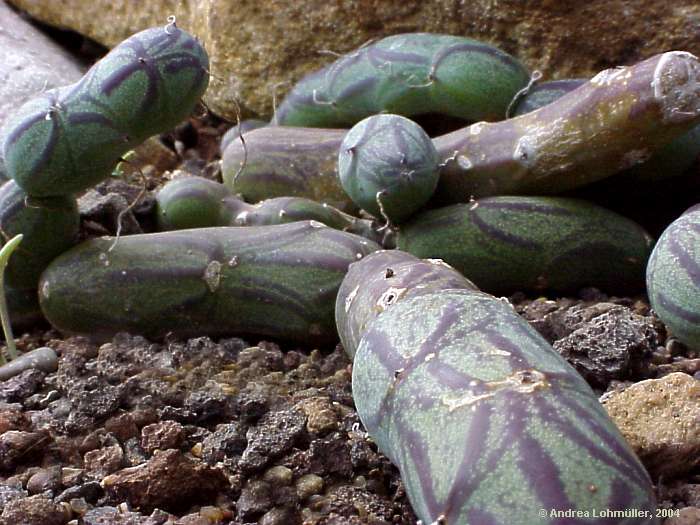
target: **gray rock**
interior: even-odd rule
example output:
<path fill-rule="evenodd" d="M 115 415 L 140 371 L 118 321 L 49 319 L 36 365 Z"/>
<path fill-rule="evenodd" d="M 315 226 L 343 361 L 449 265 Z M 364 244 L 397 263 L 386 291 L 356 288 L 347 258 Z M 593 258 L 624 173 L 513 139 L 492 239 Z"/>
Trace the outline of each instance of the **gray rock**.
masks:
<path fill-rule="evenodd" d="M 90 503 L 95 503 L 104 493 L 100 484 L 98 481 L 89 481 L 86 483 L 67 488 L 55 498 L 56 503 L 65 502 L 69 502 L 74 499 L 81 498 Z"/>
<path fill-rule="evenodd" d="M 644 362 L 641 358 L 651 354 L 657 346 L 658 337 L 653 324 L 653 320 L 636 314 L 622 306 L 616 306 L 586 321 L 585 315 L 576 329 L 568 335 L 554 343 L 554 348 L 565 358 L 594 386 L 605 386 L 612 380 L 627 379 L 644 372 L 641 368 Z"/>
<path fill-rule="evenodd" d="M 8 116 L 26 101 L 42 91 L 56 87 L 73 83 L 81 77 L 84 69 L 77 60 L 2 2 L 0 6 L 0 127 Z"/>
<path fill-rule="evenodd" d="M 36 495 L 30 497 L 12 500 L 6 504 L 0 517 L 0 525 L 61 525 L 65 524 L 67 520 L 62 508 L 45 497 L 40 495 Z"/>
<path fill-rule="evenodd" d="M 20 487 L 13 486 L 5 484 L 0 484 L 0 511 L 5 507 L 7 503 L 13 500 L 22 498 L 26 497 L 28 493 Z"/>
<path fill-rule="evenodd" d="M 40 387 L 44 380 L 45 374 L 37 369 L 26 368 L 22 371 L 21 366 L 9 372 L 10 375 L 13 371 L 19 375 L 12 376 L 8 379 L 0 378 L 0 401 L 9 402 L 19 402 L 27 398 L 36 392 Z M 5 371 L 5 367 L 13 366 L 15 362 L 21 360 L 22 356 L 6 364 L 0 368 L 0 372 Z"/>
<path fill-rule="evenodd" d="M 14 376 L 26 370 L 33 369 L 41 371 L 48 374 L 56 371 L 58 364 L 58 358 L 54 350 L 48 347 L 41 347 L 22 354 L 16 358 L 0 367 L 0 381 L 5 381 Z"/>
<path fill-rule="evenodd" d="M 246 472 L 251 472 L 265 467 L 269 462 L 287 452 L 306 434 L 306 418 L 303 413 L 293 409 L 267 413 L 261 420 L 257 426 L 250 428 L 247 434 L 248 444 L 239 463 L 239 467 Z"/>
<path fill-rule="evenodd" d="M 82 525 L 145 525 L 148 518 L 138 513 L 109 506 L 103 506 L 88 510 L 81 520 Z"/>
<path fill-rule="evenodd" d="M 212 464 L 223 460 L 228 457 L 240 456 L 246 448 L 247 441 L 245 434 L 245 429 L 236 421 L 230 423 L 218 425 L 213 433 L 205 438 L 203 442 L 203 450 L 202 455 L 205 461 Z"/>
<path fill-rule="evenodd" d="M 273 505 L 272 490 L 271 486 L 267 483 L 261 480 L 251 480 L 246 485 L 241 492 L 241 494 L 236 503 L 239 518 L 243 520 L 248 521 L 264 513 Z"/>

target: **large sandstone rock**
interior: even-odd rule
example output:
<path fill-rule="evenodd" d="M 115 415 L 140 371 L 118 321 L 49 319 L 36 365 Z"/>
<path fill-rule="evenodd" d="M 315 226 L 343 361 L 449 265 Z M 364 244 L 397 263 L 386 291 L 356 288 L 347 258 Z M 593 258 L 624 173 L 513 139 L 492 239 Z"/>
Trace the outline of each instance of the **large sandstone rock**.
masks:
<path fill-rule="evenodd" d="M 41 91 L 72 83 L 83 75 L 83 67 L 72 57 L 31 24 L 23 19 L 3 2 L 0 2 L 0 126 L 8 115 L 29 99 Z"/>
<path fill-rule="evenodd" d="M 280 96 L 304 74 L 332 60 L 323 50 L 346 52 L 373 38 L 407 31 L 426 31 L 456 34 L 489 41 L 518 56 L 530 67 L 542 70 L 546 78 L 589 75 L 609 66 L 631 63 L 665 50 L 682 49 L 700 54 L 700 3 L 696 0 L 588 0 L 474 0 L 458 2 L 453 0 L 348 0 L 343 2 L 270 0 L 151 0 L 144 2 L 129 0 L 9 0 L 45 22 L 73 29 L 111 47 L 136 30 L 164 22 L 167 14 L 176 14 L 180 26 L 197 34 L 209 50 L 214 76 L 205 100 L 214 111 L 228 118 L 234 118 L 234 97 L 239 97 L 245 113 L 271 114 L 274 86 Z"/>

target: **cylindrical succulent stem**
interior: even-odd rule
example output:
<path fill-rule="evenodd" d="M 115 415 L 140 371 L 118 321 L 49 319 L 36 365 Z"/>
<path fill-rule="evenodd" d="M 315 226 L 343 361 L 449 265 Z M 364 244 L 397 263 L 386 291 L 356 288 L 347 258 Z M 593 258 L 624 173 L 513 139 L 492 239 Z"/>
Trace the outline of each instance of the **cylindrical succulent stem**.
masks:
<path fill-rule="evenodd" d="M 410 33 L 390 36 L 350 52 L 324 68 L 305 77 L 295 86 L 276 111 L 274 122 L 284 126 L 333 127 L 351 126 L 368 116 L 380 113 L 393 113 L 409 117 L 429 113 L 448 115 L 468 121 L 482 120 L 499 120 L 505 117 L 507 106 L 517 91 L 527 84 L 529 75 L 523 65 L 510 55 L 495 47 L 482 42 L 458 36 L 423 33 Z"/>
<path fill-rule="evenodd" d="M 639 225 L 624 217 L 593 204 L 581 200 L 559 197 L 488 197 L 465 204 L 457 204 L 423 212 L 404 225 L 398 235 L 398 247 L 420 258 L 440 258 L 462 273 L 482 290 L 497 294 L 509 294 L 519 291 L 535 291 L 574 292 L 583 287 L 595 286 L 612 293 L 632 293 L 643 289 L 646 262 L 651 251 L 653 240 Z"/>
<path fill-rule="evenodd" d="M 658 525 L 650 478 L 584 380 L 543 338 L 504 301 L 470 290 L 442 290 L 401 300 L 370 323 L 361 340 L 353 364 L 353 395 L 360 418 L 378 447 L 398 467 L 411 504 L 422 522 L 455 525 L 557 525 L 568 523 L 599 525 L 611 523 L 605 513 L 620 512 L 613 522 L 619 525 Z M 564 511 L 588 512 L 588 517 L 580 520 L 565 517 Z"/>
<path fill-rule="evenodd" d="M 327 204 L 302 197 L 279 197 L 264 200 L 256 204 L 249 204 L 234 196 L 228 188 L 219 183 L 205 178 L 192 176 L 173 180 L 166 184 L 156 195 L 156 210 L 158 230 L 163 231 L 220 226 L 256 226 L 273 225 L 308 220 L 315 220 L 335 229 L 360 235 L 379 243 L 383 236 L 379 232 L 380 226 L 374 221 L 358 218 L 343 212 Z"/>
<path fill-rule="evenodd" d="M 113 49 L 74 84 L 45 92 L 25 104 L 4 124 L 2 141 L 7 172 L 32 197 L 61 196 L 80 192 L 108 177 L 121 156 L 150 136 L 170 129 L 190 114 L 208 85 L 208 57 L 202 45 L 190 34 L 170 24 L 166 26 L 148 29 L 131 36 Z"/>
<path fill-rule="evenodd" d="M 337 172 L 338 154 L 342 140 L 348 130 L 338 130 L 268 126 L 250 131 L 245 135 L 244 142 L 234 139 L 225 150 L 222 161 L 223 182 L 233 193 L 241 195 L 247 202 L 258 202 L 269 198 L 292 196 L 303 197 L 326 203 L 343 211 L 354 211 L 356 207 L 342 189 Z"/>
<path fill-rule="evenodd" d="M 400 300 L 422 294 L 451 289 L 478 289 L 469 280 L 440 259 L 421 259 L 400 250 L 381 250 L 373 253 L 359 261 L 351 264 L 338 292 L 335 309 L 336 326 L 345 351 L 349 357 L 353 358 L 361 338 L 368 326 L 374 319 Z"/>
<path fill-rule="evenodd" d="M 584 85 L 536 111 L 506 121 L 494 123 L 479 123 L 435 139 L 435 144 L 444 162 L 436 198 L 442 202 L 466 202 L 472 197 L 511 194 L 551 194 L 582 186 L 636 165 L 649 158 L 656 148 L 669 142 L 700 122 L 700 63 L 691 53 L 675 51 L 655 56 L 633 66 L 602 71 Z"/>
<path fill-rule="evenodd" d="M 19 289 L 35 288 L 41 273 L 52 260 L 76 243 L 79 231 L 80 220 L 76 198 L 71 195 L 42 198 L 31 198 L 13 181 L 8 181 L 0 187 L 0 232 L 6 238 L 21 234 L 24 240 L 10 261 L 5 273 L 7 283 Z"/>
<path fill-rule="evenodd" d="M 242 135 L 251 131 L 268 125 L 268 122 L 257 119 L 247 119 L 232 127 L 221 137 L 220 148 L 220 152 L 222 156 L 229 144 L 235 140 L 239 140 Z"/>
<path fill-rule="evenodd" d="M 668 327 L 674 336 L 691 348 L 700 350 L 700 206 L 695 206 L 688 210 L 668 227 L 660 237 L 650 257 L 646 275 L 648 296 L 655 312 Z"/>
<path fill-rule="evenodd" d="M 122 237 L 116 244 L 110 236 L 84 242 L 55 259 L 43 274 L 39 286 L 40 305 L 48 321 L 61 331 L 106 337 L 122 330 L 159 338 L 170 333 L 181 336 L 248 334 L 296 341 L 307 344 L 327 343 L 336 339 L 333 311 L 338 288 L 349 264 L 378 249 L 378 245 L 361 237 L 329 228 L 314 220 L 274 226 L 207 228 Z"/>

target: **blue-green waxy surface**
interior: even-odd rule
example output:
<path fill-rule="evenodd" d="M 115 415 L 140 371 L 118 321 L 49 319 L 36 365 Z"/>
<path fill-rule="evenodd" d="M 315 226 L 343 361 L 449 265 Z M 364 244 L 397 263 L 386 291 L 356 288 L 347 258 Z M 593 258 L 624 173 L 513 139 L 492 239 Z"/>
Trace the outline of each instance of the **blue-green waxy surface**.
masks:
<path fill-rule="evenodd" d="M 465 290 L 443 290 L 402 300 L 372 321 L 362 338 L 353 363 L 353 396 L 362 422 L 378 446 L 400 470 L 412 506 L 423 523 L 446 523 L 450 525 L 616 525 L 657 525 L 656 506 L 649 477 L 586 383 L 510 305 L 487 294 Z M 610 520 L 601 513 L 635 508 L 639 515 Z M 589 512 L 589 518 L 552 517 L 550 510 Z M 547 509 L 547 517 L 541 517 L 538 509 Z"/>
<path fill-rule="evenodd" d="M 5 280 L 11 286 L 24 290 L 35 289 L 42 272 L 54 258 L 67 250 L 77 242 L 80 223 L 77 201 L 72 195 L 39 199 L 31 198 L 11 179 L 0 186 L 0 231 L 3 237 L 2 243 L 19 234 L 23 234 L 23 240 L 11 256 L 5 271 Z"/>
<path fill-rule="evenodd" d="M 174 179 L 165 184 L 156 194 L 156 218 L 158 231 L 162 231 L 232 225 L 238 210 L 242 211 L 250 206 L 235 197 L 227 187 L 212 180 L 201 177 L 190 176 Z"/>
<path fill-rule="evenodd" d="M 438 154 L 430 138 L 420 126 L 412 121 L 398 115 L 376 115 L 367 118 L 355 125 L 347 134 L 341 143 L 338 160 L 338 171 L 342 187 L 356 205 L 378 218 L 385 217 L 392 222 L 399 222 L 407 218 L 427 202 L 435 190 L 438 180 Z"/>
<path fill-rule="evenodd" d="M 390 36 L 349 53 L 322 69 L 303 78 L 282 102 L 275 115 L 275 123 L 284 126 L 328 127 L 351 126 L 370 115 L 386 112 L 409 116 L 431 113 L 439 113 L 470 121 L 503 119 L 511 99 L 528 81 L 529 76 L 525 68 L 512 56 L 483 42 L 457 36 L 423 33 L 411 33 Z"/>
<path fill-rule="evenodd" d="M 700 349 L 700 208 L 696 206 L 686 212 L 669 226 L 660 237 L 650 257 L 646 275 L 648 295 L 654 311 L 670 329 L 673 335 L 691 348 Z"/>
<path fill-rule="evenodd" d="M 310 344 L 336 341 L 336 333 L 333 314 L 337 291 L 350 263 L 378 249 L 378 245 L 361 237 L 329 228 L 314 220 L 273 226 L 222 227 L 126 236 L 118 239 L 103 237 L 86 241 L 56 258 L 43 273 L 39 285 L 39 297 L 42 310 L 51 324 L 63 331 L 105 337 L 124 330 L 156 338 L 170 333 L 183 336 L 248 334 L 278 338 Z"/>
<path fill-rule="evenodd" d="M 194 37 L 172 25 L 145 30 L 132 36 L 120 44 L 98 62 L 75 84 L 48 91 L 27 102 L 3 127 L 2 136 L 4 156 L 8 173 L 28 194 L 38 197 L 73 194 L 86 189 L 108 176 L 121 156 L 150 136 L 170 129 L 190 114 L 208 85 L 208 57 L 202 46 Z"/>
<path fill-rule="evenodd" d="M 506 294 L 524 290 L 574 292 L 583 287 L 595 286 L 612 293 L 632 293 L 643 289 L 645 268 L 652 246 L 652 238 L 636 223 L 601 207 L 581 200 L 561 197 L 491 197 L 422 212 L 400 228 L 397 247 L 421 258 L 440 258 L 462 273 L 482 290 L 497 294 Z"/>
<path fill-rule="evenodd" d="M 341 342 L 346 353 L 352 359 L 363 334 L 371 321 L 400 301 L 406 298 L 441 290 L 458 289 L 477 289 L 472 283 L 457 271 L 439 259 L 421 259 L 400 250 L 381 250 L 368 255 L 361 260 L 350 265 L 349 269 L 341 284 L 336 301 L 335 312 L 336 325 Z"/>

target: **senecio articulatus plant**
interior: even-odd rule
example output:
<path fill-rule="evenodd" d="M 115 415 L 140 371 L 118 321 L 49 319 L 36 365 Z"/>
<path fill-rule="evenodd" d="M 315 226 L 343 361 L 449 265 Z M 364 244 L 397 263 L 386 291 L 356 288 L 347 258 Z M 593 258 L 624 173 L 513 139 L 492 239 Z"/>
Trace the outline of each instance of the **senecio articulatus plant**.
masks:
<path fill-rule="evenodd" d="M 620 513 L 614 523 L 622 525 L 656 525 L 656 508 L 650 478 L 582 377 L 506 302 L 478 291 L 467 281 L 460 282 L 454 270 L 443 264 L 420 260 L 399 250 L 374 254 L 352 265 L 336 301 L 337 326 L 353 360 L 352 383 L 355 403 L 362 422 L 380 450 L 398 467 L 412 506 L 423 523 L 455 525 L 551 525 L 567 523 L 602 525 L 611 522 L 606 513 Z M 569 521 L 546 509 L 588 512 L 590 517 Z"/>
<path fill-rule="evenodd" d="M 657 55 L 632 66 L 605 70 L 580 87 L 538 110 L 504 121 L 492 123 L 478 123 L 435 139 L 435 144 L 444 162 L 436 195 L 437 199 L 444 203 L 465 202 L 470 198 L 497 195 L 558 193 L 597 181 L 647 160 L 655 150 L 688 131 L 700 122 L 700 64 L 695 56 L 685 52 L 675 51 Z"/>
<path fill-rule="evenodd" d="M 335 341 L 337 332 L 353 362 L 353 390 L 359 415 L 381 450 L 399 467 L 412 505 L 423 522 L 444 525 L 556 525 L 568 519 L 537 510 L 598 512 L 575 523 L 602 524 L 610 521 L 603 513 L 637 509 L 615 522 L 625 525 L 655 525 L 655 502 L 648 476 L 582 378 L 504 301 L 479 291 L 570 290 L 583 286 L 634 288 L 640 281 L 652 242 L 636 224 L 591 204 L 566 198 L 488 196 L 509 193 L 555 193 L 592 182 L 633 166 L 697 125 L 700 118 L 700 65 L 690 53 L 667 52 L 630 67 L 605 71 L 542 108 L 501 122 L 480 122 L 430 141 L 417 126 L 401 116 L 441 113 L 467 120 L 500 120 L 527 89 L 529 75 L 513 57 L 488 45 L 459 37 L 426 34 L 396 35 L 365 46 L 301 81 L 279 107 L 272 125 L 249 131 L 241 124 L 222 155 L 225 187 L 193 178 L 174 182 L 158 195 L 159 227 L 216 226 L 125 237 L 92 239 L 65 251 L 75 221 L 74 195 L 108 176 L 121 156 L 150 135 L 167 130 L 188 115 L 208 85 L 208 58 L 196 39 L 170 24 L 141 32 L 120 44 L 75 84 L 45 93 L 23 106 L 3 130 L 3 154 L 14 185 L 3 189 L 15 206 L 2 216 L 3 227 L 39 240 L 52 236 L 51 250 L 8 273 L 22 287 L 35 282 L 38 270 L 60 251 L 38 279 L 39 299 L 46 318 L 59 330 L 103 336 L 130 330 L 147 336 L 251 334 L 316 345 Z M 670 228 L 653 259 L 671 253 L 670 262 L 653 260 L 648 273 L 652 303 L 680 339 L 695 345 L 698 335 L 686 329 L 698 309 L 697 298 L 681 292 L 695 285 L 693 245 L 697 213 L 692 210 Z M 365 222 L 345 214 L 359 206 L 389 221 L 403 222 L 429 199 L 439 171 L 435 201 L 463 204 L 425 211 L 398 225 L 398 246 L 414 253 L 381 250 L 377 243 L 346 231 L 372 230 Z M 37 227 L 47 198 L 66 215 L 52 229 Z M 394 193 L 393 176 L 419 175 L 420 192 Z M 360 183 L 345 195 L 338 172 L 339 155 L 342 179 L 358 175 Z M 371 136 L 367 128 L 386 122 L 387 135 Z M 368 117 L 354 132 L 327 127 L 351 126 Z M 419 260 L 415 255 L 445 258 L 454 268 L 438 260 Z M 374 140 L 380 145 L 368 155 L 362 148 Z"/>
<path fill-rule="evenodd" d="M 51 324 L 66 332 L 109 336 L 121 331 L 127 331 L 160 338 L 168 333 L 184 336 L 200 334 L 219 335 L 236 333 L 260 335 L 311 344 L 331 342 L 336 336 L 333 307 L 337 291 L 350 263 L 378 249 L 380 245 L 356 235 L 335 230 L 314 220 L 272 226 L 228 227 L 196 229 L 126 236 L 115 245 L 112 238 L 104 237 L 84 242 L 56 258 L 43 273 L 39 286 L 40 307 Z"/>
<path fill-rule="evenodd" d="M 205 50 L 195 38 L 175 26 L 173 19 L 167 25 L 145 30 L 125 40 L 99 61 L 77 83 L 44 92 L 22 106 L 5 123 L 1 133 L 3 169 L 12 179 L 0 187 L 0 227 L 5 238 L 21 232 L 25 238 L 7 267 L 7 295 L 13 321 L 21 325 L 40 317 L 36 288 L 40 274 L 52 259 L 72 246 L 77 240 L 79 218 L 75 194 L 108 177 L 122 155 L 151 135 L 166 131 L 191 113 L 208 84 L 208 60 Z"/>
<path fill-rule="evenodd" d="M 671 224 L 661 235 L 650 257 L 646 275 L 648 295 L 654 311 L 670 329 L 672 335 L 691 348 L 700 349 L 700 205 L 696 205 L 688 210 Z"/>
<path fill-rule="evenodd" d="M 422 212 L 402 226 L 397 238 L 397 247 L 419 257 L 437 257 L 443 259 L 471 280 L 482 290 L 497 294 L 510 294 L 520 290 L 539 291 L 574 292 L 583 287 L 594 286 L 616 293 L 634 293 L 643 289 L 645 268 L 654 240 L 635 222 L 589 202 L 571 198 L 514 196 L 510 197 L 490 197 Z"/>
<path fill-rule="evenodd" d="M 240 138 L 240 136 L 252 130 L 267 126 L 269 122 L 257 119 L 247 119 L 234 126 L 227 130 L 221 138 L 220 143 L 220 153 L 222 156 L 229 145 L 235 140 Z"/>
<path fill-rule="evenodd" d="M 468 121 L 502 119 L 514 95 L 528 83 L 529 76 L 525 68 L 512 56 L 494 47 L 478 41 L 456 36 L 422 33 L 412 33 L 390 36 L 345 55 L 326 67 L 305 77 L 295 86 L 276 111 L 273 123 L 284 126 L 327 127 L 351 126 L 366 117 L 385 112 L 408 116 L 435 113 L 456 117 Z"/>
<path fill-rule="evenodd" d="M 202 177 L 190 176 L 175 179 L 168 182 L 156 193 L 156 214 L 158 231 L 165 231 L 220 226 L 255 226 L 274 225 L 306 220 L 314 220 L 335 229 L 361 235 L 376 242 L 380 241 L 383 236 L 376 231 L 381 227 L 376 222 L 352 216 L 324 203 L 301 197 L 280 197 L 264 200 L 256 204 L 249 204 L 233 195 L 227 187 L 219 183 Z"/>
<path fill-rule="evenodd" d="M 632 66 L 605 70 L 573 90 L 565 92 L 578 82 L 559 83 L 551 97 L 551 102 L 536 110 L 499 122 L 479 122 L 433 139 L 440 161 L 440 177 L 433 201 L 445 204 L 465 202 L 474 197 L 527 194 L 554 194 L 577 188 L 627 170 L 637 181 L 680 174 L 693 162 L 700 147 L 700 66 L 696 57 L 686 52 L 674 51 L 657 55 Z M 224 182 L 234 191 L 253 201 L 290 194 L 326 201 L 347 211 L 351 200 L 341 192 L 334 160 L 346 131 L 269 126 L 246 134 L 247 151 L 241 141 L 234 140 L 223 153 Z M 530 90 L 537 99 L 536 86 Z M 527 97 L 519 104 L 527 106 Z M 356 122 L 365 114 L 359 112 Z"/>
<path fill-rule="evenodd" d="M 437 185 L 439 168 L 438 154 L 430 138 L 420 126 L 407 118 L 397 115 L 386 114 L 370 116 L 355 125 L 345 136 L 340 147 L 338 162 L 338 171 L 342 187 L 355 204 L 377 218 L 393 223 L 402 222 L 428 202 Z"/>
<path fill-rule="evenodd" d="M 700 155 L 700 125 L 696 125 L 687 132 L 679 136 L 670 142 L 653 151 L 650 158 L 612 177 L 611 180 L 631 183 L 650 180 L 659 180 L 684 174 L 692 165 Z M 533 111 L 551 103 L 586 83 L 586 79 L 564 79 L 539 83 L 529 88 L 525 94 L 514 104 L 513 116 L 519 116 Z"/>
<path fill-rule="evenodd" d="M 356 211 L 356 206 L 342 188 L 338 175 L 338 152 L 347 130 L 267 126 L 247 132 L 243 141 L 234 138 L 224 152 L 222 160 L 223 182 L 231 191 L 249 202 L 258 202 L 269 198 L 289 196 L 303 197 L 326 203 L 346 212 Z"/>
<path fill-rule="evenodd" d="M 187 117 L 200 99 L 208 84 L 208 58 L 205 50 L 194 37 L 170 23 L 166 26 L 147 29 L 128 38 L 111 51 L 74 84 L 48 91 L 29 101 L 14 114 L 4 128 L 4 158 L 8 173 L 27 194 L 33 197 L 62 196 L 82 191 L 108 177 L 122 155 L 151 136 L 168 130 Z"/>

